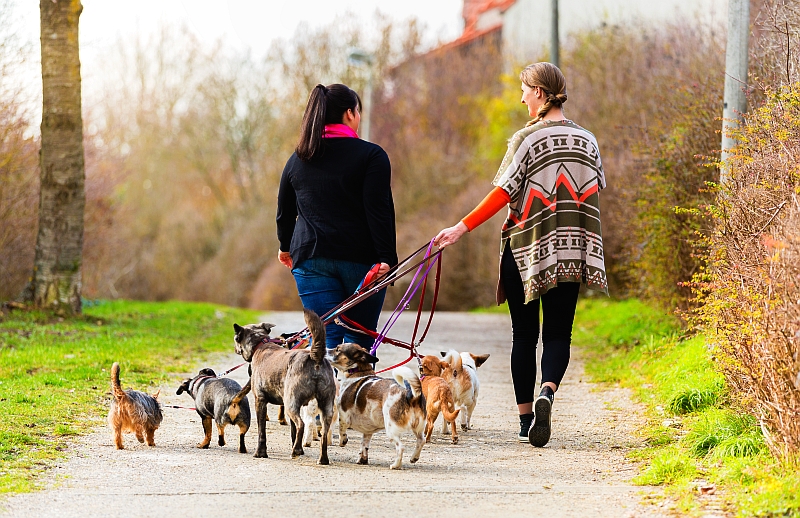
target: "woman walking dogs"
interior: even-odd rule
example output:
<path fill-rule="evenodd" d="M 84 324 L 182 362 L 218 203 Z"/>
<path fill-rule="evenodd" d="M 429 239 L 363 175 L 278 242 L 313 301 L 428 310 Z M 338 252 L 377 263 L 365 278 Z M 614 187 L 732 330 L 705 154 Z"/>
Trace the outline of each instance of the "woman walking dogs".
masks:
<path fill-rule="evenodd" d="M 520 416 L 519 439 L 541 448 L 549 441 L 551 430 L 551 412 L 554 396 L 569 364 L 572 328 L 580 285 L 607 293 L 607 282 L 604 264 L 598 191 L 606 186 L 596 139 L 589 131 L 564 118 L 562 106 L 567 100 L 566 81 L 561 71 L 549 62 L 528 65 L 521 73 L 522 103 L 526 104 L 532 120 L 511 138 L 508 149 L 493 183 L 496 187 L 474 210 L 455 226 L 444 229 L 436 237 L 434 243 L 441 247 L 452 245 L 465 233 L 474 229 L 507 205 L 509 210 L 501 235 L 501 260 L 497 302 L 507 300 L 512 322 L 512 342 L 511 363 L 513 383 Z M 540 299 L 542 308 L 542 388 L 534 403 L 536 384 L 536 348 L 539 336 L 539 311 Z"/>
<path fill-rule="evenodd" d="M 380 146 L 359 139 L 357 132 L 361 116 L 361 100 L 353 90 L 342 84 L 323 85 L 319 84 L 311 92 L 302 122 L 299 144 L 283 170 L 278 194 L 277 231 L 280 244 L 279 261 L 291 269 L 304 307 L 322 315 L 343 301 L 355 291 L 360 282 L 375 264 L 380 264 L 378 276 L 397 263 L 394 207 L 390 184 L 391 172 L 388 156 Z M 385 295 L 382 291 L 344 313 L 351 319 L 370 329 L 375 330 Z M 344 341 L 357 343 L 369 349 L 374 341 L 365 335 L 351 332 L 331 322 L 326 327 L 328 348 L 332 348 Z"/>

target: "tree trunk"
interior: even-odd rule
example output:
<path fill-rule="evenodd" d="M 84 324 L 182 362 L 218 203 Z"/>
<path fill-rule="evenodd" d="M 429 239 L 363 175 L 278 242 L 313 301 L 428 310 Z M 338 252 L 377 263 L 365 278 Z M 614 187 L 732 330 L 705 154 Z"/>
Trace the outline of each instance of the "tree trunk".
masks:
<path fill-rule="evenodd" d="M 60 309 L 73 313 L 81 313 L 81 271 L 85 202 L 84 183 L 85 179 L 82 135 L 81 86 L 78 33 L 79 18 L 82 8 L 80 0 L 40 0 L 41 28 L 41 53 L 43 92 L 40 163 L 41 186 L 39 212 L 39 223 L 33 272 L 22 299 L 36 306 Z"/>

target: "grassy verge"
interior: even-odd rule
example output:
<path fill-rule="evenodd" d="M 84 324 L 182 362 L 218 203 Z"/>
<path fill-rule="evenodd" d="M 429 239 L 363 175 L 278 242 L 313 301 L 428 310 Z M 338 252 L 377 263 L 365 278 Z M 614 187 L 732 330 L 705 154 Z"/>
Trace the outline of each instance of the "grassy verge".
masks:
<path fill-rule="evenodd" d="M 581 302 L 577 311 L 574 340 L 588 354 L 587 371 L 594 381 L 615 384 L 630 388 L 647 409 L 648 424 L 641 432 L 646 440 L 646 447 L 630 453 L 634 459 L 642 461 L 641 473 L 633 482 L 645 485 L 663 485 L 679 511 L 694 514 L 701 513 L 706 499 L 701 493 L 713 491 L 726 510 L 738 516 L 800 516 L 800 473 L 790 466 L 782 466 L 768 453 L 763 436 L 755 419 L 736 410 L 730 403 L 723 378 L 715 371 L 711 353 L 706 346 L 702 336 L 684 337 L 673 319 L 636 300 L 617 301 L 589 299 Z"/>
<path fill-rule="evenodd" d="M 232 351 L 232 322 L 254 322 L 257 316 L 256 312 L 204 304 L 174 302 L 158 303 L 115 301 L 89 305 L 81 317 L 65 320 L 40 312 L 14 312 L 0 319 L 0 463 L 0 493 L 30 491 L 36 487 L 37 475 L 61 455 L 71 437 L 81 434 L 102 423 L 106 413 L 110 385 L 109 370 L 114 361 L 120 362 L 123 387 L 155 392 L 154 386 L 166 380 L 170 373 L 188 371 L 203 354 L 218 351 Z"/>

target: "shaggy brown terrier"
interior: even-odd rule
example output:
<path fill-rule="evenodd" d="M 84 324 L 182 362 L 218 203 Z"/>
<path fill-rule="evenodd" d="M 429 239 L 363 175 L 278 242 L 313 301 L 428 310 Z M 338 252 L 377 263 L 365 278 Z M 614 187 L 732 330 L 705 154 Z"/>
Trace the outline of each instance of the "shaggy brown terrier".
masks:
<path fill-rule="evenodd" d="M 121 387 L 119 379 L 119 364 L 115 362 L 111 367 L 112 399 L 107 420 L 113 431 L 113 437 L 116 449 L 124 449 L 122 435 L 124 433 L 134 433 L 141 444 L 147 441 L 148 446 L 155 446 L 154 439 L 154 431 L 159 428 L 163 418 L 161 410 L 157 400 L 158 394 L 153 396 L 131 389 L 124 391 Z"/>
<path fill-rule="evenodd" d="M 422 378 L 421 376 L 422 389 L 425 396 L 427 409 L 427 422 L 425 431 L 426 443 L 430 441 L 435 422 L 441 410 L 445 422 L 450 424 L 452 445 L 458 443 L 457 427 L 455 421 L 461 409 L 455 408 L 453 395 L 449 385 L 445 378 L 453 378 L 453 371 L 449 364 L 440 360 L 436 357 L 430 355 L 423 357 L 421 364 Z"/>

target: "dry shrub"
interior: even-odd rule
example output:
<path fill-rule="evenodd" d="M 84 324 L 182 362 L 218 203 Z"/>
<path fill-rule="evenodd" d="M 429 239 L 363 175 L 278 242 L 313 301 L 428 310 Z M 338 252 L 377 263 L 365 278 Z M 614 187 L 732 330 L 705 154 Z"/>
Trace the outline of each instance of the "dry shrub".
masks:
<path fill-rule="evenodd" d="M 713 239 L 710 283 L 700 313 L 711 336 L 720 365 L 731 388 L 743 405 L 759 416 L 771 450 L 785 460 L 798 460 L 800 446 L 800 84 L 767 93 L 767 103 L 747 115 L 746 122 L 736 135 L 740 143 L 730 161 L 730 180 L 721 194 L 717 226 Z"/>
<path fill-rule="evenodd" d="M 604 247 L 611 292 L 618 296 L 635 293 L 656 301 L 670 309 L 687 304 L 689 293 L 678 284 L 689 280 L 702 265 L 702 259 L 692 252 L 702 223 L 693 209 L 714 199 L 712 195 L 701 192 L 706 182 L 717 178 L 716 170 L 703 167 L 704 160 L 696 155 L 712 155 L 719 147 L 719 108 L 722 96 L 724 61 L 724 38 L 719 28 L 685 24 L 662 27 L 624 27 L 608 26 L 586 33 L 573 36 L 564 53 L 564 70 L 570 85 L 568 115 L 594 133 L 600 145 L 609 186 L 601 194 Z"/>
<path fill-rule="evenodd" d="M 1 2 L 0 7 L 0 301 L 16 297 L 22 290 L 32 272 L 37 225 L 39 180 L 38 175 L 38 139 L 30 136 L 32 116 L 24 110 L 26 95 L 19 82 L 23 75 L 25 61 L 30 58 L 30 49 L 13 30 L 19 23 L 14 18 L 13 3 Z"/>
<path fill-rule="evenodd" d="M 441 228 L 454 224 L 470 211 L 491 188 L 488 181 L 493 175 L 499 162 L 483 169 L 475 167 L 476 151 L 486 120 L 478 100 L 499 94 L 499 79 L 502 63 L 497 32 L 490 34 L 459 46 L 447 46 L 409 60 L 389 71 L 387 84 L 377 93 L 380 102 L 376 107 L 374 123 L 375 141 L 382 145 L 392 160 L 393 190 L 398 222 L 398 252 L 401 258 L 431 240 Z M 443 254 L 443 262 L 446 266 L 439 298 L 439 307 L 448 310 L 462 310 L 493 304 L 498 260 L 499 224 L 496 220 L 481 227 Z M 387 308 L 401 296 L 411 278 L 400 281 L 387 295 Z"/>
<path fill-rule="evenodd" d="M 29 122 L 0 102 L 0 300 L 14 298 L 20 293 L 32 271 L 34 256 L 38 210 L 38 143 L 35 139 L 24 136 Z"/>

